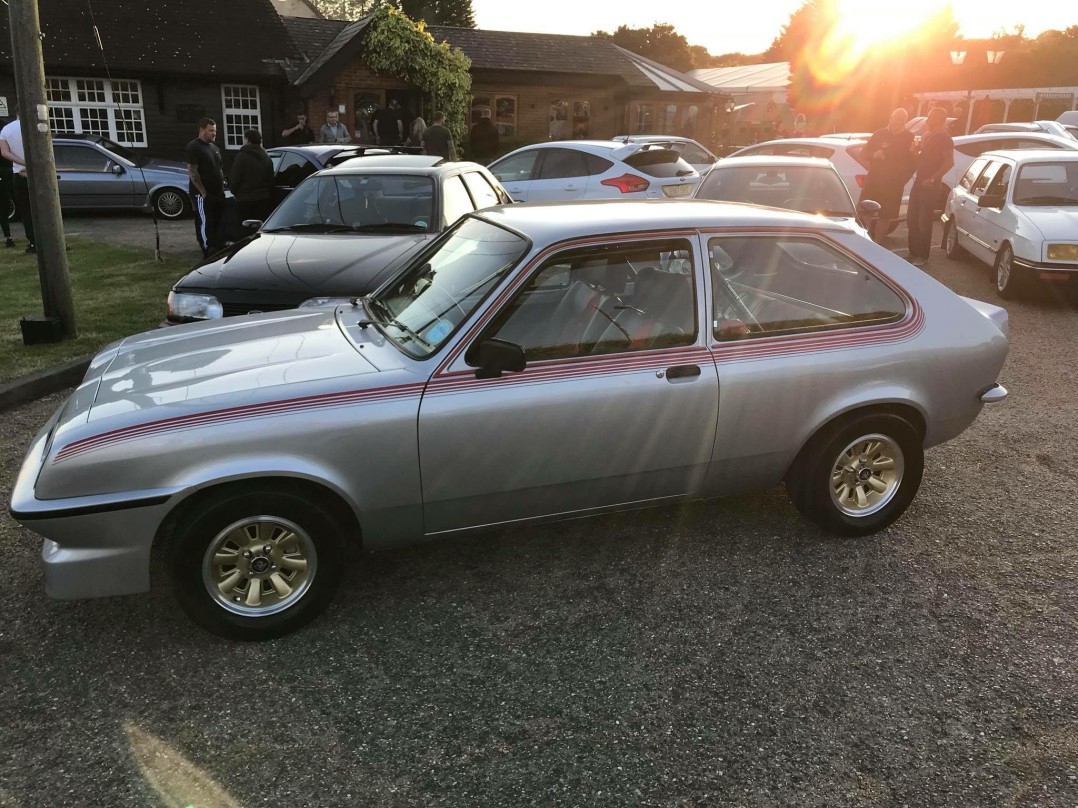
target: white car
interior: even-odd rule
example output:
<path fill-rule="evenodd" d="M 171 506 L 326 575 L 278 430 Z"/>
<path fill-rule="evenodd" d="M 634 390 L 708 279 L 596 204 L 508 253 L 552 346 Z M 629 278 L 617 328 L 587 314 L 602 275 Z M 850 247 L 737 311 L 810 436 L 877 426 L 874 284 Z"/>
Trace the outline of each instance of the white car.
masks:
<path fill-rule="evenodd" d="M 1024 283 L 1035 276 L 1045 280 L 1078 280 L 1078 152 L 1035 150 L 1012 150 L 986 153 L 974 161 L 950 195 L 945 213 L 943 246 L 949 258 L 957 258 L 966 252 L 994 268 L 997 290 L 1002 297 L 1012 297 Z"/>
<path fill-rule="evenodd" d="M 1056 121 L 1040 120 L 1029 122 L 1010 122 L 985 124 L 976 130 L 975 134 L 1008 132 L 1027 133 L 1043 133 L 1068 138 L 1074 137 L 1064 125 Z"/>
<path fill-rule="evenodd" d="M 569 201 L 594 198 L 690 198 L 700 182 L 700 174 L 674 150 L 657 144 L 594 140 L 549 141 L 524 147 L 507 154 L 487 167 L 516 202 Z"/>
<path fill-rule="evenodd" d="M 858 158 L 865 144 L 864 140 L 844 140 L 836 138 L 818 137 L 816 138 L 795 138 L 775 140 L 753 145 L 739 150 L 729 156 L 734 157 L 765 155 L 779 155 L 822 158 L 830 161 L 847 187 L 854 202 L 859 202 L 860 193 L 867 175 L 867 170 Z"/>
<path fill-rule="evenodd" d="M 636 135 L 616 135 L 613 140 L 627 143 L 640 143 L 661 144 L 677 152 L 703 176 L 715 165 L 719 158 L 702 144 L 688 137 L 669 135 L 646 134 Z"/>
<path fill-rule="evenodd" d="M 748 203 L 815 214 L 846 225 L 865 237 L 869 237 L 861 216 L 867 219 L 879 211 L 879 204 L 866 199 L 856 206 L 848 190 L 832 164 L 821 158 L 760 155 L 762 156 L 730 157 L 720 161 L 704 179 L 696 193 L 698 199 Z"/>

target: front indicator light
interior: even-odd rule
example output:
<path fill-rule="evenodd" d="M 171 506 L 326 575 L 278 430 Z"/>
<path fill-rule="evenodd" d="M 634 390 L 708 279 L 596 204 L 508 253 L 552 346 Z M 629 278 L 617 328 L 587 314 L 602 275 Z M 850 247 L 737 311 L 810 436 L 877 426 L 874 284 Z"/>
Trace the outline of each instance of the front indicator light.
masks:
<path fill-rule="evenodd" d="M 1047 249 L 1047 256 L 1048 260 L 1057 261 L 1078 261 L 1078 244 L 1050 244 Z"/>

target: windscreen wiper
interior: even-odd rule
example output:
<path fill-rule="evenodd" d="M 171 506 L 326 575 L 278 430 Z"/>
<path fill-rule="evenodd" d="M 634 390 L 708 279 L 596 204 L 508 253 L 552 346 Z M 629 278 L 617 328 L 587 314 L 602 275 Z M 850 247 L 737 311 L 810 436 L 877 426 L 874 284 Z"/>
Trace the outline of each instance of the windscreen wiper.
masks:
<path fill-rule="evenodd" d="M 263 230 L 262 232 L 272 233 L 279 232 L 313 232 L 324 233 L 353 232 L 356 228 L 340 223 L 301 223 L 292 225 L 271 228 Z"/>

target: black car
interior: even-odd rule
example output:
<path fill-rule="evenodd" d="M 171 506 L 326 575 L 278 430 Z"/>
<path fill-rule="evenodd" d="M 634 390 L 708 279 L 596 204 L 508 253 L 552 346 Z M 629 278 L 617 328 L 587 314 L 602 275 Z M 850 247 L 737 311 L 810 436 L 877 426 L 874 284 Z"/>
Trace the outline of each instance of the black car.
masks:
<path fill-rule="evenodd" d="M 445 161 L 436 155 L 364 155 L 309 176 L 285 199 L 258 231 L 202 262 L 172 287 L 168 300 L 167 325 L 312 305 L 322 305 L 371 292 L 423 246 L 460 217 L 475 210 L 511 202 L 505 190 L 485 168 L 475 163 Z"/>

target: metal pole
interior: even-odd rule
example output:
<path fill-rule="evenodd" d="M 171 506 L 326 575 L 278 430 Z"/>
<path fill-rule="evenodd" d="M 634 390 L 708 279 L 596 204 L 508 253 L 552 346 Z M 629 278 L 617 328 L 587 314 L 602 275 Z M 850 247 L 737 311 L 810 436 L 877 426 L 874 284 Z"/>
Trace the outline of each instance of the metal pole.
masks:
<path fill-rule="evenodd" d="M 77 333 L 59 199 L 57 177 L 48 118 L 40 25 L 37 0 L 8 0 L 16 88 L 25 153 L 43 304 L 45 316 L 60 318 L 66 338 L 75 338 Z"/>

